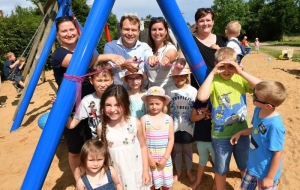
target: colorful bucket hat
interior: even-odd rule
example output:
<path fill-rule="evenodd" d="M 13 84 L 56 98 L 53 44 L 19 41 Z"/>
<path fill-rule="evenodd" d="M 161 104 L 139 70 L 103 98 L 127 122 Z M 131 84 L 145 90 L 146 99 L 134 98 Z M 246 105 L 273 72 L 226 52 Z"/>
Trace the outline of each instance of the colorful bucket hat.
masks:
<path fill-rule="evenodd" d="M 168 95 L 165 94 L 165 90 L 161 87 L 157 86 L 152 86 L 154 87 L 150 87 L 147 92 L 148 93 L 144 94 L 141 98 L 143 102 L 144 101 L 145 102 L 147 97 L 150 96 L 158 96 L 162 97 L 166 99 L 166 105 L 168 105 L 170 103 L 171 99 Z"/>

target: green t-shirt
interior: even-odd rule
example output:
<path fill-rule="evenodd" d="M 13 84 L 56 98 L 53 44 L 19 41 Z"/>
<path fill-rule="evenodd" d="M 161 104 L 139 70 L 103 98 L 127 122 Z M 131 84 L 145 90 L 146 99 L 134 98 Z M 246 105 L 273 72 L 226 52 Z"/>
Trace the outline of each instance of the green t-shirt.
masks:
<path fill-rule="evenodd" d="M 234 74 L 231 79 L 225 80 L 219 75 L 215 75 L 210 89 L 211 92 L 210 96 L 210 100 L 212 104 L 212 137 L 218 139 L 230 138 L 234 134 L 240 130 L 248 128 L 247 116 L 246 97 L 246 93 L 248 92 L 252 93 L 252 90 L 250 89 L 250 85 L 244 78 L 237 74 Z"/>

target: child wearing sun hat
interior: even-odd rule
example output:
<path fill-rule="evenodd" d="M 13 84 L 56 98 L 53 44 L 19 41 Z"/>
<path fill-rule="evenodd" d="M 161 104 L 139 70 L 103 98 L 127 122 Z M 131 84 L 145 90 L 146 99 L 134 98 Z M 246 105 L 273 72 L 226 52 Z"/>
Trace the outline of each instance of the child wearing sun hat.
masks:
<path fill-rule="evenodd" d="M 128 71 L 126 71 L 124 76 L 121 79 L 122 81 L 127 83 L 129 87 L 128 94 L 129 94 L 130 102 L 130 106 L 131 116 L 136 117 L 139 119 L 144 115 L 147 113 L 145 105 L 141 98 L 146 92 L 146 90 L 141 88 L 143 87 L 141 86 L 143 82 L 146 78 L 146 75 L 141 72 L 143 71 L 139 70 L 136 72 L 132 73 Z"/>
<path fill-rule="evenodd" d="M 173 168 L 171 156 L 171 152 L 173 147 L 174 141 L 174 135 L 173 120 L 170 116 L 166 114 L 167 110 L 166 107 L 170 101 L 170 97 L 165 94 L 165 90 L 161 87 L 157 86 L 152 86 L 154 87 L 149 88 L 147 93 L 142 96 L 142 100 L 146 103 L 148 111 L 146 115 L 141 118 L 142 127 L 145 131 L 146 138 L 146 142 L 149 150 L 149 165 L 151 169 L 151 176 L 153 180 L 153 187 L 150 189 L 160 189 L 161 186 L 163 190 L 164 189 L 170 189 L 173 184 Z"/>
<path fill-rule="evenodd" d="M 174 119 L 175 138 L 175 142 L 173 150 L 173 156 L 175 164 L 176 170 L 176 174 L 173 179 L 178 180 L 181 175 L 182 165 L 182 155 L 184 155 L 186 164 L 187 172 L 190 182 L 193 182 L 195 178 L 192 173 L 192 148 L 194 127 L 194 123 L 190 121 L 190 117 L 191 111 L 197 95 L 197 91 L 194 87 L 189 84 L 188 79 L 190 73 L 190 69 L 187 65 L 182 69 L 172 69 L 171 75 L 174 81 L 174 84 L 166 88 L 166 94 L 170 96 L 171 99 L 170 104 L 170 116 Z"/>

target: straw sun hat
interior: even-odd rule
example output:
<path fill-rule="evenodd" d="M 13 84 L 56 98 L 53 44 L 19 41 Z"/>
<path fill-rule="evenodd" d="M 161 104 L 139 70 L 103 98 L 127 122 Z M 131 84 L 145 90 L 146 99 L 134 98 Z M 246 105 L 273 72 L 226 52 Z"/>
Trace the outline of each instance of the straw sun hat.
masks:
<path fill-rule="evenodd" d="M 157 86 L 152 86 L 154 87 L 150 87 L 147 92 L 148 93 L 144 94 L 141 98 L 143 102 L 144 101 L 145 102 L 147 97 L 150 96 L 159 96 L 165 98 L 166 102 L 165 101 L 165 105 L 168 105 L 170 103 L 171 99 L 168 95 L 165 94 L 165 90 L 161 87 Z"/>
<path fill-rule="evenodd" d="M 126 71 L 124 76 L 122 77 L 121 78 L 122 81 L 125 82 L 126 82 L 125 78 L 127 77 L 125 76 L 134 75 L 135 74 L 142 75 L 143 79 L 144 80 L 145 80 L 147 76 L 144 74 L 143 74 L 141 69 L 140 69 L 136 72 L 132 73 L 128 71 Z"/>
<path fill-rule="evenodd" d="M 189 67 L 187 66 L 186 65 L 183 69 L 179 69 L 175 68 L 172 70 L 170 75 L 172 76 L 185 75 L 192 73 L 191 72 Z"/>

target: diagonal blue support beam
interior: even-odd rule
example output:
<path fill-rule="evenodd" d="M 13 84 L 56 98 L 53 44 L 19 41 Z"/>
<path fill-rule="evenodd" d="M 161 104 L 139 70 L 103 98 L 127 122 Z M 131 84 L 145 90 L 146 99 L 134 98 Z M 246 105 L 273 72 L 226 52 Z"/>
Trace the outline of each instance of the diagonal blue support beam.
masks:
<path fill-rule="evenodd" d="M 28 84 L 24 93 L 24 96 L 22 102 L 20 103 L 19 110 L 17 110 L 16 116 L 15 118 L 12 126 L 10 132 L 12 132 L 18 129 L 21 125 L 25 114 L 33 94 L 44 67 L 48 57 L 52 48 L 52 46 L 56 38 L 56 28 L 55 24 L 54 24 L 51 29 L 47 40 L 44 46 L 36 67 Z M 59 17 L 66 14 L 66 11 L 67 13 L 70 2 L 70 0 L 61 0 L 61 5 L 59 10 L 57 14 L 57 17 Z"/>
<path fill-rule="evenodd" d="M 176 38 L 182 50 L 188 62 L 192 72 L 194 75 L 199 85 L 203 83 L 208 73 L 206 65 L 204 62 L 203 58 L 199 51 L 188 27 L 175 0 L 157 0 L 157 2 L 170 26 L 170 27 Z"/>
<path fill-rule="evenodd" d="M 50 113 L 46 124 L 44 128 L 37 146 L 32 159 L 24 180 L 21 189 L 26 189 L 35 190 L 42 189 L 42 187 L 58 145 L 68 117 L 72 109 L 74 103 L 76 91 L 76 84 L 70 80 L 63 79 L 62 83 L 59 89 L 56 101 L 53 106 Z M 115 1 L 113 0 L 98 0 L 94 2 L 88 17 L 84 28 L 73 55 L 69 66 L 67 70 L 67 74 L 80 76 L 85 74 L 97 44 L 105 25 L 105 23 L 110 13 Z"/>

